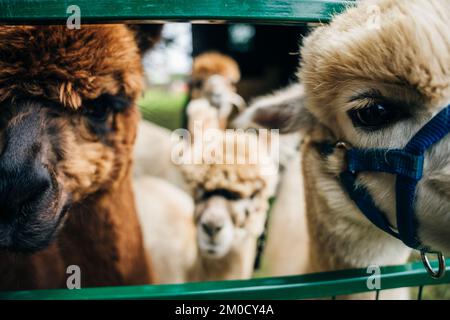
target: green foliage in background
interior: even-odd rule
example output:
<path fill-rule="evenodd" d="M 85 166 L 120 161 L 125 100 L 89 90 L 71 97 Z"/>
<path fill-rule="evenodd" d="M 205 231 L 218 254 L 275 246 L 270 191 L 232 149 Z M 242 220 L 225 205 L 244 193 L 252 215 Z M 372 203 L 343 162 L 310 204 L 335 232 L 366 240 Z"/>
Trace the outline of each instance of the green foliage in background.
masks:
<path fill-rule="evenodd" d="M 171 130 L 174 130 L 182 126 L 182 119 L 183 109 L 189 96 L 185 93 L 173 93 L 160 89 L 152 89 L 145 92 L 142 98 L 138 102 L 142 115 L 144 119 L 155 123 Z"/>

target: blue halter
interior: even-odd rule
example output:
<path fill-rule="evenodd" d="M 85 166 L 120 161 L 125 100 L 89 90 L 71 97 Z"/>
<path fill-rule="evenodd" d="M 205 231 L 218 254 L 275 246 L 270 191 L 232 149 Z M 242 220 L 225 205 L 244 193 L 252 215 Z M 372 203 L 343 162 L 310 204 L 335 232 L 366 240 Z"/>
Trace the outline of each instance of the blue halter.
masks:
<path fill-rule="evenodd" d="M 346 154 L 347 168 L 340 175 L 341 182 L 351 198 L 366 217 L 375 225 L 382 230 L 399 239 L 407 246 L 421 251 L 425 266 L 433 277 L 442 277 L 445 270 L 443 255 L 423 245 L 417 235 L 417 223 L 414 212 L 414 204 L 417 185 L 423 174 L 424 154 L 433 145 L 445 137 L 450 131 L 450 105 L 448 105 L 420 129 L 406 145 L 403 149 L 362 149 L 352 148 L 348 149 Z M 385 215 L 375 204 L 368 191 L 363 186 L 357 186 L 357 172 L 384 172 L 396 175 L 396 215 L 398 232 L 391 227 Z M 426 252 L 437 253 L 440 261 L 439 273 L 434 273 L 431 268 L 425 255 Z"/>

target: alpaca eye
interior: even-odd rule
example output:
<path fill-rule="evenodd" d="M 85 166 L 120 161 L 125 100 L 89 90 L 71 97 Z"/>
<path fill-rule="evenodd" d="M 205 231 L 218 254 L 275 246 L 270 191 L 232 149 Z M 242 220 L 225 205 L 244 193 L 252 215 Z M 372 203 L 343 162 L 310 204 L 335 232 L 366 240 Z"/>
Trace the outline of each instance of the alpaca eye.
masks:
<path fill-rule="evenodd" d="M 126 96 L 122 94 L 115 95 L 107 94 L 103 94 L 97 98 L 92 100 L 88 100 L 84 102 L 84 115 L 93 121 L 99 123 L 106 122 L 112 112 L 116 113 L 124 111 L 127 107 L 131 105 L 131 99 Z"/>
<path fill-rule="evenodd" d="M 203 81 L 201 80 L 192 80 L 190 84 L 193 89 L 200 89 L 202 86 L 203 85 Z"/>
<path fill-rule="evenodd" d="M 104 122 L 107 120 L 110 113 L 110 109 L 106 106 L 101 104 L 99 105 L 89 106 L 85 108 L 85 110 L 84 114 L 90 119 L 96 122 Z"/>
<path fill-rule="evenodd" d="M 362 108 L 360 108 L 349 111 L 349 115 L 352 121 L 356 127 L 361 127 L 370 130 L 375 130 L 387 125 L 397 120 L 398 118 L 398 113 L 396 109 L 386 104 L 378 103 L 374 103 Z"/>

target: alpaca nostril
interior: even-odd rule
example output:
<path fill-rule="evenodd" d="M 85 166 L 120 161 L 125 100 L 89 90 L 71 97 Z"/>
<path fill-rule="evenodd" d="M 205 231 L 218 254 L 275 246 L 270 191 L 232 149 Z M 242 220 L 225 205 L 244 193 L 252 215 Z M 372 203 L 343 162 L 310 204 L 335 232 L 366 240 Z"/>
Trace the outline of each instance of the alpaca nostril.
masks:
<path fill-rule="evenodd" d="M 202 223 L 201 226 L 204 231 L 208 236 L 212 237 L 219 232 L 222 228 L 222 226 L 218 225 L 210 224 L 206 223 Z"/>
<path fill-rule="evenodd" d="M 212 226 L 208 224 L 202 223 L 201 226 L 203 230 L 207 235 L 212 236 L 214 231 L 213 227 Z"/>
<path fill-rule="evenodd" d="M 30 214 L 33 210 L 33 207 L 38 206 L 41 201 L 52 187 L 52 183 L 50 175 L 47 169 L 40 165 L 35 166 L 26 167 L 21 170 L 21 172 L 14 174 L 1 172 L 0 197 L 0 219 L 8 221 L 15 218 L 19 213 L 29 212 Z"/>

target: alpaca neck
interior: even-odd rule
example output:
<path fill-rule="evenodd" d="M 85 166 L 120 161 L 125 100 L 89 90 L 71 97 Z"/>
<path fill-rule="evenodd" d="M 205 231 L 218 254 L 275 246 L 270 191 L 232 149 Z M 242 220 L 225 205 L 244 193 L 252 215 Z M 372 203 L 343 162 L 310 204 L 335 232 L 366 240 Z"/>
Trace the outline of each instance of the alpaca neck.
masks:
<path fill-rule="evenodd" d="M 308 258 L 309 242 L 305 212 L 305 202 L 302 182 L 301 178 L 301 165 L 300 156 L 296 150 L 296 153 L 290 160 L 285 162 L 284 170 L 281 175 L 280 182 L 276 195 L 275 201 L 271 209 L 266 247 L 264 251 L 265 262 L 264 269 L 271 275 L 292 275 L 305 273 L 308 266 Z M 292 250 L 295 245 L 295 251 Z"/>
<path fill-rule="evenodd" d="M 251 277 L 253 273 L 253 268 L 256 251 L 256 239 L 248 235 L 246 239 L 238 245 L 234 245 L 228 254 L 221 258 L 217 259 L 203 257 L 198 251 L 195 264 L 189 272 L 189 281 L 207 281 L 222 280 L 243 279 L 247 279 Z"/>
<path fill-rule="evenodd" d="M 308 231 L 310 239 L 309 272 L 317 272 L 351 268 L 366 268 L 370 265 L 381 265 L 402 264 L 406 262 L 411 251 L 398 240 L 385 233 L 370 223 L 349 198 L 336 177 L 325 170 L 323 163 L 323 159 L 315 149 L 313 143 L 305 141 L 301 151 L 303 168 L 302 173 L 305 194 Z"/>
<path fill-rule="evenodd" d="M 150 278 L 147 258 L 144 250 L 141 231 L 138 220 L 130 175 L 111 190 L 106 191 L 72 207 L 68 214 L 69 216 L 59 238 L 59 242 L 64 260 L 68 265 L 79 265 L 82 273 L 82 285 L 87 286 L 121 285 L 145 284 L 150 282 Z"/>

